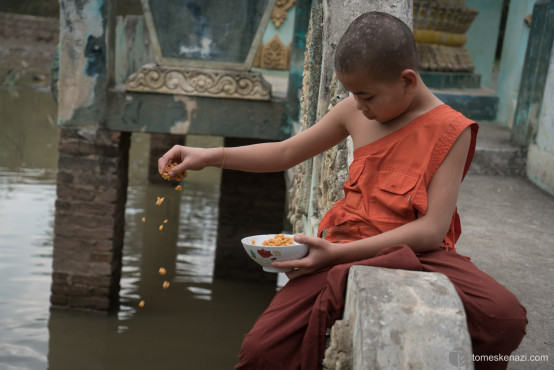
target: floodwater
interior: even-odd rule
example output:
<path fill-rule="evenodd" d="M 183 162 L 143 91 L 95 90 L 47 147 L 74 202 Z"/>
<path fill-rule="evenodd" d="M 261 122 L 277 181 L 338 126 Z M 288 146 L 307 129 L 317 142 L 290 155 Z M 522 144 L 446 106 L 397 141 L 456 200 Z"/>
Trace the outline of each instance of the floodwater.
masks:
<path fill-rule="evenodd" d="M 25 89 L 10 92 L 0 90 L 0 369 L 231 369 L 235 363 L 243 336 L 269 302 L 275 291 L 273 286 L 214 279 L 212 274 L 216 237 L 218 195 L 220 174 L 217 168 L 192 173 L 182 182 L 183 192 L 177 192 L 168 184 L 151 184 L 147 182 L 148 134 L 133 134 L 129 170 L 129 182 L 119 312 L 109 316 L 76 312 L 50 310 L 49 298 L 52 268 L 53 231 L 56 190 L 58 128 L 56 124 L 56 105 L 48 92 Z M 217 146 L 217 138 L 190 137 L 194 145 Z M 156 207 L 156 196 L 167 196 L 163 207 Z M 169 219 L 163 234 L 157 229 L 162 219 Z M 157 273 L 160 266 L 167 268 L 168 274 L 163 278 Z M 163 279 L 172 284 L 168 290 L 162 289 Z M 146 301 L 143 308 L 137 307 L 140 300 Z M 144 215 L 146 223 L 140 222 Z"/>

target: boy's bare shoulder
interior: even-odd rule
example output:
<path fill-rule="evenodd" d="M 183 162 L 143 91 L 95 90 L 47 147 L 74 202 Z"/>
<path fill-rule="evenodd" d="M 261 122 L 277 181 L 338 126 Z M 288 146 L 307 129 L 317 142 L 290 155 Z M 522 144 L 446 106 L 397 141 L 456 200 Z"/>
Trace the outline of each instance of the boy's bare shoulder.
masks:
<path fill-rule="evenodd" d="M 356 102 L 353 96 L 349 96 L 339 102 L 331 109 L 329 113 L 336 119 L 340 121 L 344 126 L 348 122 L 354 117 L 360 113 L 356 106 Z"/>
<path fill-rule="evenodd" d="M 350 96 L 338 102 L 336 105 L 332 106 L 328 113 L 323 117 L 322 121 L 327 122 L 332 122 L 341 126 L 345 128 L 355 115 L 360 113 L 357 109 L 355 100 L 353 96 Z"/>
<path fill-rule="evenodd" d="M 350 111 L 351 112 L 355 112 L 358 110 L 356 106 L 356 102 L 354 96 L 350 95 L 349 96 L 345 98 L 338 103 L 336 104 L 335 108 L 341 109 L 342 110 L 346 112 Z"/>

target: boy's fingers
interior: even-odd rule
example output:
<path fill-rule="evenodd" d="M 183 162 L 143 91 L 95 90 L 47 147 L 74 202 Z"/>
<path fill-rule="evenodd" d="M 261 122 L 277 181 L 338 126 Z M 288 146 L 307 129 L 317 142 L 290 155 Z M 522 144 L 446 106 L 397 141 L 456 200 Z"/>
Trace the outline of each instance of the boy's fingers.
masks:
<path fill-rule="evenodd" d="M 288 279 L 292 280 L 297 278 L 307 273 L 307 271 L 303 269 L 296 269 L 285 273 L 288 278 Z"/>
<path fill-rule="evenodd" d="M 171 158 L 170 151 L 169 151 L 163 155 L 163 156 L 159 158 L 158 163 L 158 169 L 160 174 L 164 172 L 165 168 L 170 160 Z"/>
<path fill-rule="evenodd" d="M 177 162 L 180 162 L 180 148 L 177 144 L 169 150 L 161 157 L 158 160 L 158 170 L 160 174 L 164 172 L 165 168 L 169 161 L 174 160 Z"/>
<path fill-rule="evenodd" d="M 304 266 L 304 262 L 302 261 L 305 258 L 294 260 L 287 261 L 275 262 L 274 261 L 271 265 L 277 268 L 295 268 L 293 269 L 305 267 Z"/>
<path fill-rule="evenodd" d="M 182 162 L 175 166 L 168 172 L 169 176 L 173 177 L 184 172 L 188 168 L 186 168 L 184 163 Z"/>
<path fill-rule="evenodd" d="M 163 156 L 158 159 L 158 170 L 160 174 L 162 174 L 167 163 L 167 161 Z"/>
<path fill-rule="evenodd" d="M 303 244 L 307 244 L 311 247 L 318 247 L 325 241 L 322 239 L 317 237 L 313 237 L 300 234 L 294 236 L 293 240 L 297 243 Z"/>

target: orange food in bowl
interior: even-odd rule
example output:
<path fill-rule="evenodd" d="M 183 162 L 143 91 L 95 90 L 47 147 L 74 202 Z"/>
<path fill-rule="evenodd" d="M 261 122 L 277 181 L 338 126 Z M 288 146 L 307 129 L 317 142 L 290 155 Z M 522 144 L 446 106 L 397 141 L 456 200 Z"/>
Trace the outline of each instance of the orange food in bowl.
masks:
<path fill-rule="evenodd" d="M 265 246 L 288 246 L 293 245 L 293 239 L 292 237 L 288 237 L 283 234 L 277 234 L 272 238 L 270 238 L 264 241 L 263 241 L 262 245 Z"/>

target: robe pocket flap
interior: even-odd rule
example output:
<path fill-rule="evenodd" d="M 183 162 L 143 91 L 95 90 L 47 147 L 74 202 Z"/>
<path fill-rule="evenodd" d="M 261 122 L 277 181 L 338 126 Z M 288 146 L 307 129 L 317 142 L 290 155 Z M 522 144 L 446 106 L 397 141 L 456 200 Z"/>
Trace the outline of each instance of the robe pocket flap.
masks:
<path fill-rule="evenodd" d="M 394 194 L 402 195 L 414 188 L 419 178 L 419 175 L 415 174 L 391 170 L 381 170 L 378 175 L 378 185 L 380 189 Z"/>

